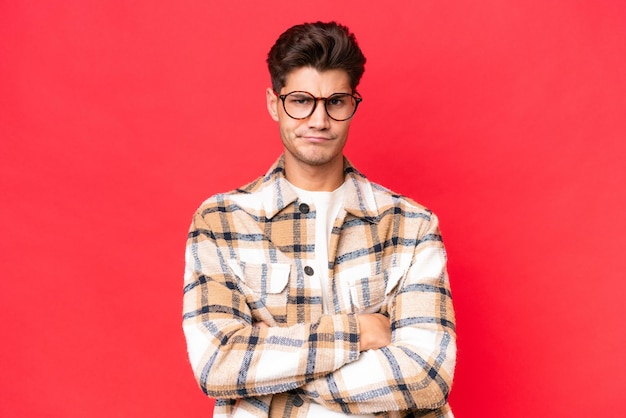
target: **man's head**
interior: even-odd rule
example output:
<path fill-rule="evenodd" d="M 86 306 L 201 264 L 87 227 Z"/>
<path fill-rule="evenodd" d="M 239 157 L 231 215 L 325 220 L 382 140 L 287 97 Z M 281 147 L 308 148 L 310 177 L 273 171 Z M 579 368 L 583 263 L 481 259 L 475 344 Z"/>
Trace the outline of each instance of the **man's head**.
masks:
<path fill-rule="evenodd" d="M 272 119 L 278 122 L 281 139 L 284 147 L 286 178 L 295 185 L 306 190 L 321 190 L 332 191 L 343 182 L 343 152 L 353 115 L 362 99 L 355 90 L 363 73 L 365 59 L 352 34 L 343 26 L 333 23 L 318 23 L 293 26 L 282 34 L 270 51 L 267 59 L 272 79 L 272 87 L 266 90 L 267 109 Z"/>
<path fill-rule="evenodd" d="M 331 70 L 342 70 L 347 73 L 352 91 L 356 90 L 364 70 L 365 58 L 354 36 L 346 27 L 334 22 L 317 22 L 297 25 L 292 27 L 280 35 L 268 54 L 267 61 L 274 91 L 279 92 L 285 84 L 287 76 L 294 70 L 305 67 L 310 67 L 320 72 Z"/>

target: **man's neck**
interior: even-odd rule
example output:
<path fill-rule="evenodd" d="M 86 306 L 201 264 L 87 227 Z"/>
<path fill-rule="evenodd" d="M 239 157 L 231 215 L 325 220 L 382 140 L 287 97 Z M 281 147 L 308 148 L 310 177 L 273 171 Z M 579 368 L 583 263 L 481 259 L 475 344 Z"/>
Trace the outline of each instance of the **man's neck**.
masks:
<path fill-rule="evenodd" d="M 310 191 L 333 191 L 340 187 L 344 182 L 343 163 L 343 157 L 334 160 L 326 164 L 317 166 L 308 165 L 289 158 L 285 158 L 285 174 L 288 181 L 298 188 Z"/>

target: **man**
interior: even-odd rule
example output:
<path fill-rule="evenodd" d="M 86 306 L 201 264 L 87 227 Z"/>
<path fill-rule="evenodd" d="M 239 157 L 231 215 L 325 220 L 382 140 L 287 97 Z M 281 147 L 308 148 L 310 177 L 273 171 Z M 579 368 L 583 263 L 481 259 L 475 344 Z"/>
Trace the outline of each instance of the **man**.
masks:
<path fill-rule="evenodd" d="M 267 56 L 273 86 L 265 91 L 269 115 L 277 122 L 285 151 L 264 176 L 237 190 L 209 198 L 196 212 L 187 241 L 183 324 L 191 364 L 201 389 L 216 400 L 215 417 L 328 417 L 345 416 L 374 417 L 452 417 L 446 400 L 451 386 L 456 354 L 454 316 L 446 269 L 446 257 L 435 215 L 417 203 L 370 182 L 344 159 L 343 151 L 352 118 L 362 100 L 356 90 L 366 61 L 352 34 L 340 24 L 319 22 L 294 26 L 281 35 Z"/>

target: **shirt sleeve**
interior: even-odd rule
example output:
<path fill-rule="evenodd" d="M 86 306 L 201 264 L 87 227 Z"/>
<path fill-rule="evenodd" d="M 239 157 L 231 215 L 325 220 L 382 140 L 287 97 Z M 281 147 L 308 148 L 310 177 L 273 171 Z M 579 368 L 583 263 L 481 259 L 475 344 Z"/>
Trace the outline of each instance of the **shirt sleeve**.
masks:
<path fill-rule="evenodd" d="M 354 314 L 325 315 L 314 323 L 282 327 L 277 326 L 265 327 L 254 326 L 250 309 L 235 277 L 229 269 L 224 256 L 229 249 L 218 245 L 216 237 L 200 211 L 195 214 L 187 240 L 183 304 L 183 326 L 190 362 L 199 385 L 207 395 L 216 398 L 241 398 L 286 392 L 331 372 L 359 357 L 358 323 Z"/>
<path fill-rule="evenodd" d="M 392 327 L 392 343 L 384 348 L 363 352 L 358 360 L 344 366 L 335 372 L 310 382 L 298 390 L 304 396 L 331 409 L 348 413 L 372 413 L 384 411 L 415 409 L 436 409 L 446 404 L 452 381 L 456 358 L 455 320 L 446 266 L 446 255 L 439 231 L 437 219 L 433 214 L 428 227 L 418 240 L 410 266 L 398 288 L 388 296 L 387 305 Z"/>

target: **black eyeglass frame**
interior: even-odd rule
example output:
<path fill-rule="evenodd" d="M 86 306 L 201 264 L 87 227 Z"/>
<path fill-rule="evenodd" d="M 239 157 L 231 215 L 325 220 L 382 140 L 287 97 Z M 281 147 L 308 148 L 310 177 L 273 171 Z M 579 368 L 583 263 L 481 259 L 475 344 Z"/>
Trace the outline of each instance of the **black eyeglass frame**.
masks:
<path fill-rule="evenodd" d="M 356 112 L 359 105 L 363 99 L 356 91 L 355 94 L 345 93 L 334 93 L 327 97 L 315 97 L 312 93 L 305 91 L 292 91 L 285 94 L 279 94 L 276 92 L 273 93 L 283 102 L 283 108 L 286 114 L 291 118 L 297 120 L 301 120 L 306 119 L 312 115 L 315 111 L 317 107 L 318 101 L 324 101 L 324 108 L 328 116 L 332 119 L 339 122 L 348 120 L 352 118 Z M 288 112 L 286 108 L 285 101 L 286 97 L 295 93 L 303 93 L 308 95 L 314 99 L 314 104 L 310 112 L 307 116 L 298 118 L 293 116 Z M 349 117 L 342 119 L 337 119 L 330 115 L 327 106 L 327 101 L 336 96 L 343 96 L 341 97 L 349 96 L 353 98 L 355 102 L 355 106 L 352 113 Z"/>

